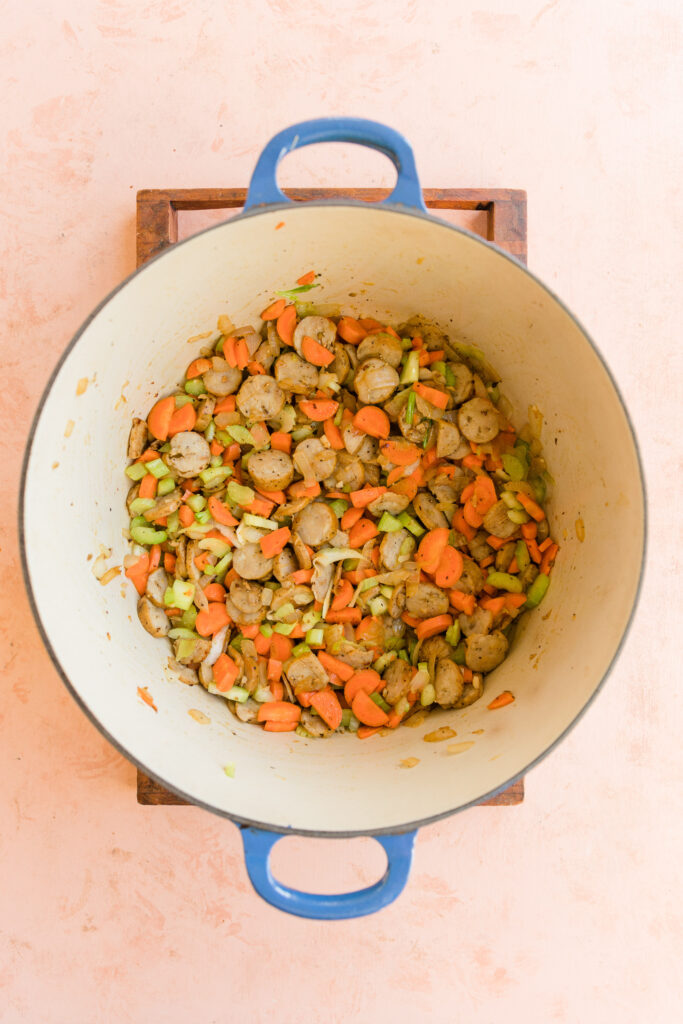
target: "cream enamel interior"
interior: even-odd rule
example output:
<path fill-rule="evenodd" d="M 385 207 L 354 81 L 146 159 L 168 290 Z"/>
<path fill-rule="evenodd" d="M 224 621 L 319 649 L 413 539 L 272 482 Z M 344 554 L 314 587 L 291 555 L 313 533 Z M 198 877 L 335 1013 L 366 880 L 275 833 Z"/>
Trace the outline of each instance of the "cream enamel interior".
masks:
<path fill-rule="evenodd" d="M 58 662 L 83 704 L 121 748 L 171 787 L 217 811 L 270 826 L 332 833 L 396 828 L 454 810 L 503 785 L 541 755 L 566 730 L 592 696 L 615 655 L 635 601 L 643 547 L 644 508 L 637 455 L 627 418 L 606 370 L 579 326 L 554 298 L 518 265 L 466 234 L 425 218 L 367 206 L 300 205 L 233 220 L 179 245 L 131 279 L 96 314 L 66 357 L 44 401 L 27 466 L 24 509 L 26 560 L 37 611 Z M 549 507 L 552 533 L 562 544 L 550 591 L 539 613 L 527 616 L 506 662 L 489 679 L 484 700 L 463 712 L 435 712 L 420 726 L 362 742 L 350 735 L 310 742 L 292 734 L 270 735 L 234 720 L 221 699 L 182 684 L 166 669 L 167 645 L 148 636 L 137 621 L 133 588 L 117 579 L 104 588 L 93 578 L 89 558 L 102 544 L 113 549 L 109 565 L 120 564 L 125 553 L 125 446 L 132 415 L 144 416 L 154 399 L 179 380 L 198 346 L 186 344 L 189 336 L 214 328 L 218 314 L 228 313 L 236 323 L 255 322 L 276 288 L 287 287 L 311 265 L 323 276 L 315 300 L 397 323 L 416 311 L 433 318 L 459 338 L 479 344 L 499 371 L 520 426 L 532 401 L 545 413 L 543 441 L 556 486 Z M 485 705 L 504 688 L 514 691 L 515 705 L 493 713 Z M 424 743 L 424 734 L 449 724 L 458 736 L 443 743 Z M 147 686 L 158 707 L 157 715 L 137 697 L 137 686 Z M 212 721 L 202 726 L 187 714 L 194 707 Z M 471 739 L 475 745 L 458 755 L 449 747 Z M 407 757 L 419 758 L 419 765 L 404 771 L 399 763 Z M 585 542 L 577 540 L 575 522 L 585 522 Z M 88 377 L 89 388 L 77 398 L 77 381 Z M 234 761 L 235 779 L 227 778 L 221 768 Z"/>

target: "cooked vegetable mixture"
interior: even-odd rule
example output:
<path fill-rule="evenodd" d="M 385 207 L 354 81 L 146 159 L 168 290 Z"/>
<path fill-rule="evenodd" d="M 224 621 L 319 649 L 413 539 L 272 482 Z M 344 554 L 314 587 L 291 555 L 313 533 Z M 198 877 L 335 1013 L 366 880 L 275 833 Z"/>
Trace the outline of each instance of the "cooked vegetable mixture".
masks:
<path fill-rule="evenodd" d="M 199 684 L 224 699 L 240 721 L 261 724 L 268 731 L 323 737 L 344 729 L 366 738 L 382 727 L 395 728 L 418 709 L 467 707 L 483 696 L 488 675 L 506 658 L 517 618 L 543 601 L 556 553 L 543 506 L 549 478 L 539 445 L 540 414 L 531 406 L 529 423 L 517 434 L 496 373 L 478 349 L 455 342 L 417 315 L 396 328 L 369 318 L 323 316 L 301 302 L 315 279 L 311 271 L 261 313 L 261 327 L 238 327 L 220 316 L 217 333 L 201 336 L 201 354 L 188 365 L 181 387 L 156 402 L 146 420 L 134 419 L 128 443 L 130 490 L 127 497 L 133 553 L 125 559 L 125 573 L 139 591 L 138 618 L 149 634 L 172 641 L 170 665 L 185 684 Z M 509 694 L 489 706 L 503 706 L 514 698 Z"/>

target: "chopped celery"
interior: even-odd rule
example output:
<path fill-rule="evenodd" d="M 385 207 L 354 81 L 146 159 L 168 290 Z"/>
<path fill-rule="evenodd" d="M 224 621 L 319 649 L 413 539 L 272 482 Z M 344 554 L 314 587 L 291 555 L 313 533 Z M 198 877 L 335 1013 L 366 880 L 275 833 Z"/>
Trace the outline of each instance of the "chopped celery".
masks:
<path fill-rule="evenodd" d="M 221 335 L 218 339 L 215 345 L 215 349 L 214 349 L 217 354 L 222 354 L 224 348 L 225 336 Z"/>
<path fill-rule="evenodd" d="M 214 567 L 211 574 L 215 576 L 220 576 L 224 574 L 232 563 L 232 551 L 226 553 Z"/>
<path fill-rule="evenodd" d="M 255 493 L 251 488 L 242 485 L 233 480 L 228 483 L 227 492 L 229 500 L 240 506 L 245 506 L 251 504 L 255 498 Z"/>
<path fill-rule="evenodd" d="M 343 418 L 344 408 L 341 403 L 335 414 L 333 421 L 336 426 L 340 428 Z"/>
<path fill-rule="evenodd" d="M 400 377 L 399 384 L 406 384 L 413 383 L 419 380 L 419 350 L 413 350 L 408 353 L 404 367 Z"/>
<path fill-rule="evenodd" d="M 456 648 L 453 655 L 453 659 L 457 665 L 465 665 L 465 645 L 464 641 L 461 641 Z"/>
<path fill-rule="evenodd" d="M 408 654 L 409 653 L 405 650 L 399 650 L 398 653 L 398 658 L 399 658 L 407 662 L 410 660 Z"/>
<path fill-rule="evenodd" d="M 170 442 L 165 442 L 161 447 L 159 450 L 162 454 L 167 454 L 170 450 Z"/>
<path fill-rule="evenodd" d="M 423 687 L 420 696 L 420 703 L 423 707 L 427 707 L 434 703 L 436 695 L 434 684 L 430 682 Z"/>
<path fill-rule="evenodd" d="M 233 472 L 231 466 L 208 467 L 200 472 L 199 476 L 203 484 L 209 487 L 215 487 L 229 477 Z"/>
<path fill-rule="evenodd" d="M 290 623 L 278 622 L 274 628 L 274 632 L 283 635 L 288 636 L 293 631 L 295 627 L 295 623 Z"/>
<path fill-rule="evenodd" d="M 304 614 L 301 619 L 301 627 L 305 632 L 314 628 L 321 619 L 321 612 L 313 609 Z"/>
<path fill-rule="evenodd" d="M 264 517 L 250 513 L 245 513 L 241 521 L 247 525 L 272 531 L 278 529 L 278 524 Z"/>
<path fill-rule="evenodd" d="M 141 480 L 147 473 L 146 467 L 146 463 L 135 462 L 128 467 L 125 471 L 126 475 L 132 480 L 136 482 Z"/>
<path fill-rule="evenodd" d="M 378 585 L 378 576 L 374 576 L 365 579 L 361 581 L 358 585 L 358 593 L 361 594 L 367 590 L 371 589 Z"/>
<path fill-rule="evenodd" d="M 530 520 L 527 513 L 522 509 L 513 508 L 509 510 L 507 514 L 509 519 L 515 524 L 522 525 Z"/>
<path fill-rule="evenodd" d="M 135 543 L 143 545 L 151 545 L 164 543 L 167 538 L 167 534 L 165 530 L 157 530 L 150 526 L 140 526 L 132 526 L 130 529 L 131 538 Z"/>
<path fill-rule="evenodd" d="M 207 537 L 199 541 L 199 547 L 201 550 L 208 551 L 219 558 L 221 558 L 230 551 L 230 545 L 227 538 Z"/>
<path fill-rule="evenodd" d="M 359 721 L 352 713 L 349 721 L 348 730 L 353 733 L 357 732 L 360 725 Z"/>
<path fill-rule="evenodd" d="M 215 436 L 216 428 L 215 420 L 211 419 L 209 423 L 204 432 L 204 436 L 208 443 L 213 441 Z"/>
<path fill-rule="evenodd" d="M 385 640 L 384 646 L 388 652 L 389 651 L 400 650 L 405 644 L 405 640 L 400 637 L 390 637 Z"/>
<path fill-rule="evenodd" d="M 447 387 L 453 387 L 457 385 L 457 380 L 452 370 L 448 364 L 446 363 L 444 377 L 445 375 L 445 382 Z"/>
<path fill-rule="evenodd" d="M 186 504 L 191 508 L 194 513 L 198 512 L 207 506 L 207 500 L 202 494 L 191 494 L 186 500 Z"/>
<path fill-rule="evenodd" d="M 540 604 L 548 590 L 550 582 L 549 576 L 542 573 L 538 575 L 529 588 L 527 595 L 526 608 L 535 608 Z"/>
<path fill-rule="evenodd" d="M 260 625 L 259 630 L 262 635 L 267 638 L 271 637 L 273 633 L 273 627 L 269 623 L 265 622 Z"/>
<path fill-rule="evenodd" d="M 385 598 L 391 599 L 392 595 L 393 595 L 394 587 L 386 584 L 380 584 L 380 592 Z"/>
<path fill-rule="evenodd" d="M 355 570 L 361 558 L 347 558 L 343 560 L 343 571 L 351 571 Z"/>
<path fill-rule="evenodd" d="M 176 657 L 179 661 L 192 658 L 195 652 L 196 638 L 184 638 L 177 641 Z"/>
<path fill-rule="evenodd" d="M 180 639 L 191 640 L 193 641 L 199 638 L 198 634 L 192 629 L 183 627 L 176 627 L 169 631 L 168 636 L 172 639 Z"/>
<path fill-rule="evenodd" d="M 530 557 L 524 540 L 519 540 L 516 545 L 515 550 L 515 557 L 517 561 L 518 568 L 520 573 L 524 572 L 530 563 Z"/>
<path fill-rule="evenodd" d="M 235 764 L 231 762 L 223 765 L 223 770 L 226 776 L 233 778 L 235 777 Z"/>
<path fill-rule="evenodd" d="M 379 707 L 388 714 L 392 710 L 390 706 L 382 697 L 379 693 L 374 693 L 370 695 L 370 699 Z"/>
<path fill-rule="evenodd" d="M 386 614 L 389 606 L 386 598 L 379 595 L 370 600 L 368 603 L 369 610 L 373 616 L 380 616 Z"/>
<path fill-rule="evenodd" d="M 175 489 L 175 483 L 171 477 L 165 477 L 160 479 L 157 486 L 157 496 L 161 497 L 169 493 Z"/>
<path fill-rule="evenodd" d="M 205 509 L 195 513 L 195 519 L 198 524 L 204 525 L 210 522 L 211 516 L 207 509 Z"/>
<path fill-rule="evenodd" d="M 187 381 L 184 386 L 184 389 L 187 394 L 195 397 L 206 393 L 206 388 L 200 376 Z"/>
<path fill-rule="evenodd" d="M 314 647 L 319 647 L 323 645 L 324 641 L 324 630 L 321 628 L 311 628 L 306 633 L 306 643 Z"/>
<path fill-rule="evenodd" d="M 228 430 L 216 429 L 214 435 L 216 440 L 225 447 L 227 447 L 234 443 L 232 437 L 226 432 Z"/>
<path fill-rule="evenodd" d="M 246 444 L 254 446 L 256 444 L 255 440 L 249 430 L 245 426 L 239 425 L 230 425 L 225 428 L 225 432 L 235 441 L 240 444 Z"/>
<path fill-rule="evenodd" d="M 164 603 L 170 607 L 176 607 L 184 611 L 188 610 L 192 604 L 195 592 L 195 586 L 193 582 L 184 580 L 176 579 L 171 586 L 167 590 L 164 596 Z"/>
<path fill-rule="evenodd" d="M 446 369 L 446 365 L 444 361 L 439 360 L 432 363 L 430 368 L 434 372 L 436 372 L 445 377 Z"/>
<path fill-rule="evenodd" d="M 404 351 L 409 351 L 413 346 L 413 342 L 411 338 L 407 337 L 400 338 L 401 346 Z"/>
<path fill-rule="evenodd" d="M 381 517 L 377 525 L 379 531 L 388 533 L 395 532 L 403 528 L 403 524 L 394 516 L 387 512 L 384 512 Z"/>
<path fill-rule="evenodd" d="M 224 695 L 226 699 L 235 701 L 238 703 L 244 703 L 250 697 L 249 691 L 242 687 L 234 685 Z"/>
<path fill-rule="evenodd" d="M 176 510 L 167 517 L 167 530 L 170 535 L 177 532 L 180 525 L 179 520 L 179 516 Z"/>
<path fill-rule="evenodd" d="M 241 653 L 242 645 L 242 638 L 241 634 L 236 636 L 231 639 L 229 646 L 234 648 L 237 651 Z"/>
<path fill-rule="evenodd" d="M 181 621 L 181 627 L 191 630 L 194 630 L 196 620 L 198 612 L 198 610 L 193 604 L 188 609 L 184 611 Z"/>
<path fill-rule="evenodd" d="M 372 666 L 375 671 L 381 674 L 389 664 L 397 658 L 397 653 L 394 651 L 387 651 L 374 662 Z"/>
<path fill-rule="evenodd" d="M 129 510 L 135 516 L 140 515 L 154 507 L 155 503 L 155 500 L 150 498 L 136 498 L 130 503 Z"/>
<path fill-rule="evenodd" d="M 335 499 L 328 504 L 338 519 L 340 518 L 349 507 L 349 503 L 342 499 Z"/>
<path fill-rule="evenodd" d="M 175 405 L 177 409 L 181 408 L 184 406 L 193 402 L 193 396 L 190 394 L 175 395 Z"/>
<path fill-rule="evenodd" d="M 543 477 L 532 477 L 529 482 L 534 492 L 536 502 L 543 503 L 546 497 L 547 491 L 547 487 L 546 482 Z"/>
<path fill-rule="evenodd" d="M 131 529 L 137 526 L 149 526 L 148 521 L 142 515 L 138 515 L 131 519 L 130 524 L 130 529 Z"/>
<path fill-rule="evenodd" d="M 405 408 L 405 423 L 410 426 L 413 422 L 416 404 L 416 393 L 411 390 L 408 395 Z"/>
<path fill-rule="evenodd" d="M 269 580 L 264 584 L 265 588 L 269 589 L 273 591 L 280 589 L 281 584 L 277 581 L 273 580 Z"/>
<path fill-rule="evenodd" d="M 167 465 L 162 460 L 157 458 L 146 463 L 147 471 L 157 478 L 160 478 L 168 474 L 170 471 Z"/>
<path fill-rule="evenodd" d="M 447 630 L 445 634 L 445 640 L 452 646 L 456 648 L 460 640 L 460 626 L 458 621 L 456 620 Z"/>
<path fill-rule="evenodd" d="M 302 642 L 293 647 L 292 652 L 292 656 L 296 658 L 308 653 L 312 650 L 308 643 Z"/>
<path fill-rule="evenodd" d="M 400 524 L 416 537 L 421 537 L 425 532 L 425 530 L 419 522 L 407 512 L 401 512 L 397 518 Z"/>
<path fill-rule="evenodd" d="M 341 727 L 348 730 L 352 716 L 352 712 L 350 708 L 347 708 L 342 710 L 342 716 Z"/>
<path fill-rule="evenodd" d="M 292 602 L 286 602 L 277 609 L 273 614 L 273 618 L 277 621 L 282 621 L 291 615 L 295 613 L 295 608 Z"/>
<path fill-rule="evenodd" d="M 501 499 L 508 508 L 509 509 L 521 509 L 522 507 L 512 491 L 506 490 L 501 491 Z"/>
<path fill-rule="evenodd" d="M 293 430 L 296 424 L 296 411 L 292 405 L 285 405 L 279 415 L 278 420 L 278 427 L 280 432 L 289 433 Z"/>
<path fill-rule="evenodd" d="M 210 467 L 215 468 L 222 466 L 222 457 L 219 455 L 215 455 L 211 457 L 210 463 Z"/>
<path fill-rule="evenodd" d="M 508 573 L 500 572 L 493 572 L 487 576 L 486 584 L 511 593 L 521 593 L 523 589 L 521 581 L 518 577 Z"/>
<path fill-rule="evenodd" d="M 503 453 L 501 457 L 504 470 L 512 480 L 519 481 L 524 480 L 526 476 L 527 470 L 526 464 L 515 455 L 508 453 Z"/>
<path fill-rule="evenodd" d="M 309 426 L 306 425 L 298 428 L 292 431 L 292 437 L 294 441 L 298 442 L 305 439 L 309 437 L 313 434 L 313 429 Z"/>
<path fill-rule="evenodd" d="M 288 301 L 292 301 L 293 297 L 300 294 L 305 293 L 315 288 L 320 287 L 320 285 L 311 283 L 311 284 L 302 285 L 286 290 L 276 291 L 276 294 L 280 297 L 284 298 Z"/>

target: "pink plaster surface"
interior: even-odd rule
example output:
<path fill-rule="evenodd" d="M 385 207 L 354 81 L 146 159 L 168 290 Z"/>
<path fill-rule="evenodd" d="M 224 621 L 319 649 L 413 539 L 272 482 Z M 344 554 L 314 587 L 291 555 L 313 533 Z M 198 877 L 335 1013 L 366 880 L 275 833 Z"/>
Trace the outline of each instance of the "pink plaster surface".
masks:
<path fill-rule="evenodd" d="M 0 831 L 0 1021 L 4 1024 L 179 1024 L 380 1021 L 669 1024 L 681 1010 L 681 900 L 680 491 L 681 383 L 681 13 L 679 0 L 548 0 L 373 2 L 369 0 L 253 0 L 249 3 L 171 0 L 38 1 L 3 5 L 0 39 L 3 78 L 1 279 L 5 512 L 0 521 L 2 827 Z M 599 700 L 561 748 L 528 777 L 524 805 L 473 810 L 419 832 L 412 878 L 402 899 L 374 918 L 339 924 L 308 923 L 271 910 L 249 889 L 236 828 L 198 809 L 137 807 L 134 769 L 110 747 L 71 701 L 41 646 L 20 580 L 14 513 L 21 456 L 30 417 L 54 362 L 91 307 L 134 266 L 134 192 L 140 187 L 244 185 L 264 141 L 288 122 L 329 113 L 364 115 L 389 122 L 412 139 L 425 186 L 521 186 L 529 191 L 529 263 L 574 309 L 599 341 L 633 414 L 648 478 L 651 522 L 649 562 L 639 613 L 617 668 Z M 277 850 L 276 867 L 283 880 L 304 886 L 309 867 L 319 888 L 356 887 L 382 870 L 376 843 L 288 840 Z M 281 178 L 288 185 L 390 184 L 389 164 L 352 147 L 315 148 L 288 159 Z"/>

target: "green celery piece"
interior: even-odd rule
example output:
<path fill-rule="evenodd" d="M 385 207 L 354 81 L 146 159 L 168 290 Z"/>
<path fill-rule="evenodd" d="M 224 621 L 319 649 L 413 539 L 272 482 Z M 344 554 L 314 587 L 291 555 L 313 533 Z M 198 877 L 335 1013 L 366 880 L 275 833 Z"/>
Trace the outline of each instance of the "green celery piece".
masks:
<path fill-rule="evenodd" d="M 260 625 L 259 631 L 262 635 L 267 638 L 271 637 L 273 633 L 273 627 L 269 623 L 265 622 Z"/>
<path fill-rule="evenodd" d="M 387 512 L 384 512 L 381 517 L 377 525 L 378 530 L 381 532 L 396 532 L 402 529 L 403 525 L 399 520 L 399 519 Z"/>
<path fill-rule="evenodd" d="M 380 708 L 387 713 L 390 713 L 392 709 L 389 704 L 385 701 L 379 693 L 374 693 L 370 695 L 370 699 Z"/>
<path fill-rule="evenodd" d="M 171 477 L 165 477 L 160 479 L 157 486 L 157 496 L 161 497 L 169 493 L 175 489 L 175 483 Z"/>
<path fill-rule="evenodd" d="M 550 577 L 544 574 L 539 574 L 528 589 L 525 608 L 534 608 L 539 605 L 547 593 L 550 583 Z"/>
<path fill-rule="evenodd" d="M 525 543 L 523 540 L 519 540 L 516 545 L 515 550 L 515 556 L 520 573 L 524 572 L 530 563 L 530 557 Z"/>
<path fill-rule="evenodd" d="M 130 529 L 131 538 L 135 543 L 147 546 L 151 545 L 164 543 L 167 538 L 167 534 L 165 530 L 156 530 L 151 526 L 132 526 Z"/>
<path fill-rule="evenodd" d="M 242 687 L 234 685 L 224 695 L 226 699 L 235 701 L 238 703 L 244 703 L 250 697 L 249 691 Z"/>
<path fill-rule="evenodd" d="M 130 503 L 129 510 L 132 514 L 136 516 L 140 515 L 154 507 L 155 504 L 155 500 L 150 498 L 136 498 Z"/>
<path fill-rule="evenodd" d="M 486 581 L 486 584 L 511 593 L 522 593 L 523 589 L 522 584 L 517 576 L 507 573 L 497 571 L 489 574 Z"/>
<path fill-rule="evenodd" d="M 430 682 L 423 687 L 420 696 L 420 702 L 423 707 L 427 707 L 434 703 L 436 694 L 434 685 Z"/>
<path fill-rule="evenodd" d="M 231 439 L 235 441 L 241 445 L 245 444 L 254 446 L 256 443 L 251 433 L 246 427 L 239 425 L 230 425 L 225 428 L 225 432 L 229 435 Z"/>
<path fill-rule="evenodd" d="M 515 455 L 508 453 L 502 453 L 501 460 L 505 471 L 512 480 L 516 481 L 520 481 L 525 479 L 527 471 L 527 465 Z"/>
<path fill-rule="evenodd" d="M 146 465 L 145 463 L 135 462 L 126 468 L 125 472 L 128 477 L 135 482 L 139 481 L 147 474 Z"/>
<path fill-rule="evenodd" d="M 454 387 L 457 382 L 456 378 L 453 372 L 448 364 L 446 364 L 444 373 L 446 386 L 450 387 Z"/>
<path fill-rule="evenodd" d="M 330 507 L 334 512 L 339 519 L 349 507 L 349 503 L 341 499 L 335 499 L 329 503 Z"/>
<path fill-rule="evenodd" d="M 184 406 L 193 402 L 193 396 L 188 393 L 174 396 L 175 398 L 175 405 L 177 409 L 181 408 Z"/>
<path fill-rule="evenodd" d="M 408 353 L 406 360 L 405 365 L 401 374 L 399 383 L 403 385 L 413 383 L 419 380 L 419 351 L 413 350 Z"/>
<path fill-rule="evenodd" d="M 170 471 L 167 465 L 160 459 L 155 459 L 145 463 L 147 471 L 157 478 L 160 478 L 167 475 Z"/>
<path fill-rule="evenodd" d="M 210 522 L 211 516 L 208 509 L 203 509 L 196 513 L 195 514 L 195 521 L 201 525 L 205 525 Z"/>
<path fill-rule="evenodd" d="M 408 426 L 412 425 L 416 406 L 416 393 L 411 389 L 407 398 L 405 409 L 405 421 Z"/>
<path fill-rule="evenodd" d="M 232 475 L 232 468 L 229 466 L 220 466 L 212 467 L 210 466 L 200 472 L 199 476 L 203 484 L 209 487 L 214 487 Z"/>
<path fill-rule="evenodd" d="M 228 484 L 227 493 L 229 500 L 240 506 L 245 506 L 251 504 L 255 498 L 255 493 L 251 488 L 239 484 L 232 479 Z"/>
<path fill-rule="evenodd" d="M 453 647 L 457 647 L 460 640 L 460 626 L 458 621 L 456 621 L 446 630 L 445 637 L 446 641 Z"/>
<path fill-rule="evenodd" d="M 196 643 L 196 639 L 184 638 L 178 641 L 176 652 L 176 657 L 178 661 L 191 658 L 194 654 Z"/>
<path fill-rule="evenodd" d="M 464 641 L 461 641 L 456 648 L 454 652 L 453 659 L 457 665 L 465 665 L 465 646 Z"/>
<path fill-rule="evenodd" d="M 199 377 L 185 382 L 184 389 L 188 395 L 197 397 L 198 396 L 206 393 L 206 388 L 200 376 Z"/>
<path fill-rule="evenodd" d="M 171 629 L 167 635 L 172 639 L 182 639 L 195 641 L 195 640 L 199 639 L 199 635 L 192 629 L 182 626 Z"/>
<path fill-rule="evenodd" d="M 397 519 L 401 524 L 405 528 L 416 537 L 421 537 L 426 531 L 418 521 L 408 513 L 404 511 L 398 515 Z"/>

